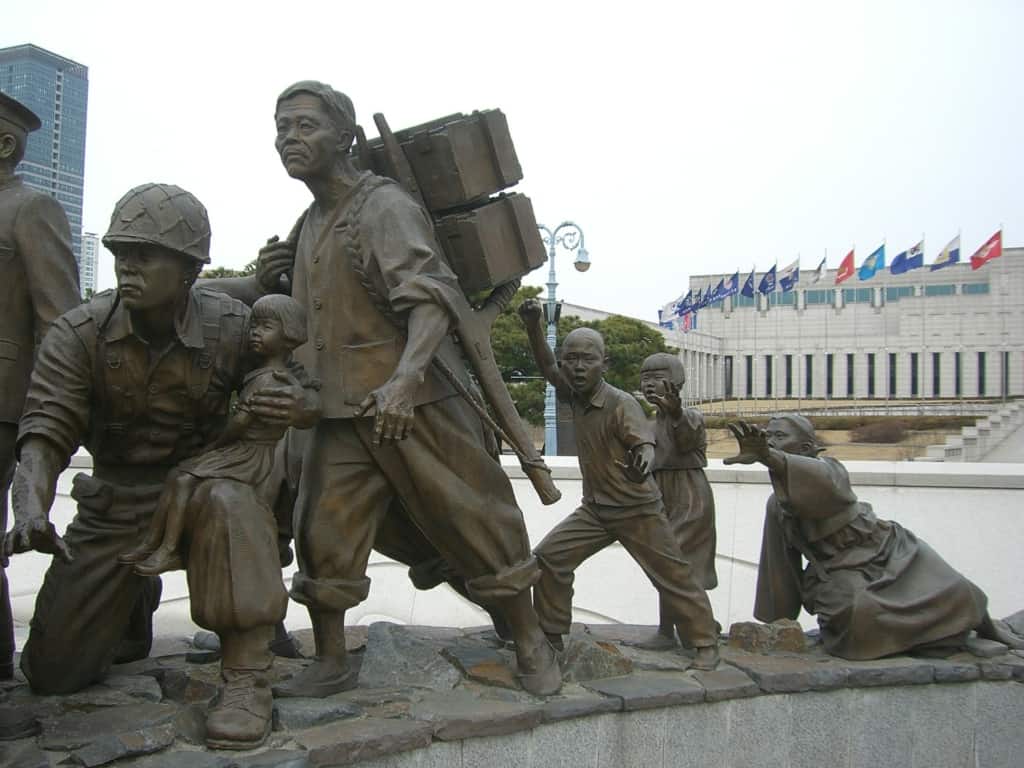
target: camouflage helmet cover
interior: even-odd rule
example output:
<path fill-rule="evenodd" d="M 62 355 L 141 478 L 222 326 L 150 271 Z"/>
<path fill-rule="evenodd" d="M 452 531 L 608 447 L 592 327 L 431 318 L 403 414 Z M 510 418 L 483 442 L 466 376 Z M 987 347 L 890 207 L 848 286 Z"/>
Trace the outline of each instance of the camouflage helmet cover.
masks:
<path fill-rule="evenodd" d="M 175 185 L 156 183 L 147 183 L 129 190 L 117 203 L 112 214 L 109 228 L 102 241 L 109 249 L 119 244 L 147 243 L 160 246 L 204 264 L 210 264 L 209 255 L 211 232 L 207 210 L 195 196 Z"/>

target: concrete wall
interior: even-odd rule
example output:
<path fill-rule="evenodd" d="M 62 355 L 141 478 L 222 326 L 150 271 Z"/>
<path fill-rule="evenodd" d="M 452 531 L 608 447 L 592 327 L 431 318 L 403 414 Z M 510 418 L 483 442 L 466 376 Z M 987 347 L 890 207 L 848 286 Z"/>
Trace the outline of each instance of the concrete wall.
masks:
<path fill-rule="evenodd" d="M 1024 549 L 1024 481 L 1019 464 L 994 464 L 847 462 L 855 490 L 861 498 L 871 502 L 878 517 L 896 520 L 925 540 L 988 594 L 992 614 L 999 618 L 1024 608 L 1020 554 Z M 715 493 L 717 511 L 719 587 L 709 594 L 716 616 L 725 628 L 735 621 L 750 620 L 765 500 L 771 492 L 766 470 L 755 467 L 726 467 L 714 460 L 707 471 Z M 350 622 L 367 624 L 380 619 L 410 624 L 469 626 L 487 624 L 486 615 L 445 587 L 420 593 L 411 586 L 404 567 L 375 555 L 368 570 L 373 583 L 368 600 L 349 613 Z M 613 545 L 580 566 L 576 583 L 575 616 L 582 622 L 654 623 L 658 616 L 655 590 L 619 545 Z M 533 542 L 538 542 L 555 524 L 573 510 L 581 497 L 580 473 L 574 457 L 556 457 L 549 460 L 564 498 L 553 506 L 543 507 L 517 465 L 509 460 L 507 466 Z M 24 639 L 35 597 L 49 558 L 33 553 L 14 557 L 9 572 L 19 646 Z M 158 632 L 191 632 L 184 573 L 176 572 L 164 576 L 164 600 L 157 617 Z M 89 456 L 80 456 L 62 477 L 52 518 L 61 531 L 74 514 L 73 502 L 67 495 L 74 472 L 88 470 Z M 293 627 L 309 625 L 304 608 L 291 604 L 288 622 Z M 802 616 L 805 626 L 814 626 L 812 618 Z"/>
<path fill-rule="evenodd" d="M 1024 731 L 1017 726 L 1024 714 L 1024 695 L 1018 682 L 980 682 L 949 685 L 923 685 L 787 694 L 601 715 L 551 723 L 509 735 L 476 738 L 458 742 L 434 742 L 430 747 L 360 764 L 366 768 L 684 768 L 820 768 L 827 765 L 854 768 L 1019 768 L 1024 750 Z"/>

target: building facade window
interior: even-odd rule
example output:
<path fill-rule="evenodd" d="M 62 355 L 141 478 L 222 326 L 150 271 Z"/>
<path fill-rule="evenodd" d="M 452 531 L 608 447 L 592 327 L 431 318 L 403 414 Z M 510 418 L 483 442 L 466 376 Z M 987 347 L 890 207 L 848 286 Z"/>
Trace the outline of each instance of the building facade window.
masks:
<path fill-rule="evenodd" d="M 978 396 L 982 397 L 986 396 L 986 352 L 977 352 L 977 359 L 978 368 L 977 379 L 977 390 Z"/>
<path fill-rule="evenodd" d="M 834 396 L 833 386 L 834 384 L 834 356 L 831 352 L 826 355 L 826 398 L 830 398 Z"/>
<path fill-rule="evenodd" d="M 773 362 L 772 355 L 765 355 L 764 361 L 765 363 L 765 392 L 766 396 L 771 397 L 773 394 Z"/>
<path fill-rule="evenodd" d="M 845 304 L 862 303 L 871 303 L 872 299 L 872 288 L 851 288 L 849 289 L 842 289 L 842 295 Z"/>
<path fill-rule="evenodd" d="M 813 354 L 805 354 L 805 396 L 809 398 L 812 397 L 813 389 Z"/>
<path fill-rule="evenodd" d="M 932 355 L 932 397 L 938 397 L 941 395 L 941 353 L 935 351 Z"/>
<path fill-rule="evenodd" d="M 875 353 L 867 353 L 867 394 L 869 398 L 875 398 Z"/>
<path fill-rule="evenodd" d="M 788 399 L 793 396 L 793 355 L 789 354 L 786 354 L 784 363 L 785 369 L 785 395 Z"/>
<path fill-rule="evenodd" d="M 910 375 L 911 379 L 910 386 L 911 391 L 910 393 L 912 397 L 917 397 L 919 390 L 918 384 L 919 382 L 919 354 L 915 352 L 910 354 Z"/>
<path fill-rule="evenodd" d="M 746 307 L 751 307 L 755 306 L 755 297 L 748 297 L 742 294 L 738 294 L 732 298 L 734 298 L 735 305 L 737 308 Z"/>
<path fill-rule="evenodd" d="M 965 295 L 972 295 L 987 294 L 991 291 L 988 283 L 967 283 L 962 285 L 961 293 Z"/>
<path fill-rule="evenodd" d="M 893 286 L 885 288 L 885 298 L 886 302 L 895 302 L 902 298 L 914 296 L 914 286 Z"/>
<path fill-rule="evenodd" d="M 1006 351 L 1001 352 L 1000 381 L 1000 396 L 1005 399 L 1009 393 L 1009 375 L 1010 353 Z"/>
<path fill-rule="evenodd" d="M 835 289 L 828 289 L 826 290 L 807 290 L 805 293 L 806 305 L 834 305 L 835 297 Z"/>
<path fill-rule="evenodd" d="M 747 398 L 753 397 L 753 355 L 745 355 L 745 372 L 746 376 L 745 385 L 745 393 Z"/>
<path fill-rule="evenodd" d="M 854 354 L 848 353 L 846 357 L 847 368 L 846 373 L 846 396 L 852 398 L 854 395 Z"/>
<path fill-rule="evenodd" d="M 896 353 L 889 353 L 888 358 L 888 397 L 896 397 L 897 391 L 897 357 Z"/>
<path fill-rule="evenodd" d="M 953 284 L 939 284 L 937 285 L 926 285 L 925 287 L 924 294 L 926 297 L 956 295 L 956 286 Z"/>
<path fill-rule="evenodd" d="M 962 356 L 961 352 L 954 352 L 954 393 L 956 397 L 962 396 Z"/>
<path fill-rule="evenodd" d="M 785 293 L 775 292 L 768 295 L 768 300 L 769 306 L 782 305 L 794 305 L 795 303 L 796 291 L 790 291 Z"/>
<path fill-rule="evenodd" d="M 724 383 L 724 397 L 731 400 L 733 396 L 733 355 L 728 355 L 724 357 L 723 369 Z"/>

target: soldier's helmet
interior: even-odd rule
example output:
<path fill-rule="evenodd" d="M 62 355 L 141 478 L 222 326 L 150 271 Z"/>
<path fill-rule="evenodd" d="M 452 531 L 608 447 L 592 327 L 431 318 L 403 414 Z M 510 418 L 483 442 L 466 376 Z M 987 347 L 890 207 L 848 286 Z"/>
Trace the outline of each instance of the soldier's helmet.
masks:
<path fill-rule="evenodd" d="M 160 246 L 204 264 L 210 264 L 209 254 L 211 231 L 207 210 L 195 196 L 175 185 L 156 183 L 147 183 L 131 189 L 117 202 L 112 215 L 109 229 L 101 240 L 109 249 L 116 245 L 146 243 Z"/>

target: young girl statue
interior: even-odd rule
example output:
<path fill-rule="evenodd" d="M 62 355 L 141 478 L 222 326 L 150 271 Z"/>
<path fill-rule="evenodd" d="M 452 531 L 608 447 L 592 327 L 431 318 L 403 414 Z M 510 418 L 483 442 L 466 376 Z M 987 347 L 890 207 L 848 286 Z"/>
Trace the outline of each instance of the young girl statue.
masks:
<path fill-rule="evenodd" d="M 260 298 L 252 307 L 249 348 L 258 363 L 245 377 L 235 412 L 221 435 L 206 452 L 182 462 L 170 473 L 147 534 L 139 546 L 119 556 L 120 563 L 135 564 L 135 571 L 143 575 L 154 575 L 183 567 L 179 547 L 179 543 L 194 494 L 202 481 L 224 479 L 258 486 L 269 476 L 273 465 L 275 445 L 288 428 L 286 424 L 270 423 L 255 416 L 250 406 L 254 393 L 281 385 L 282 374 L 295 383 L 287 367 L 293 349 L 307 341 L 305 308 L 289 296 L 275 294 Z"/>

